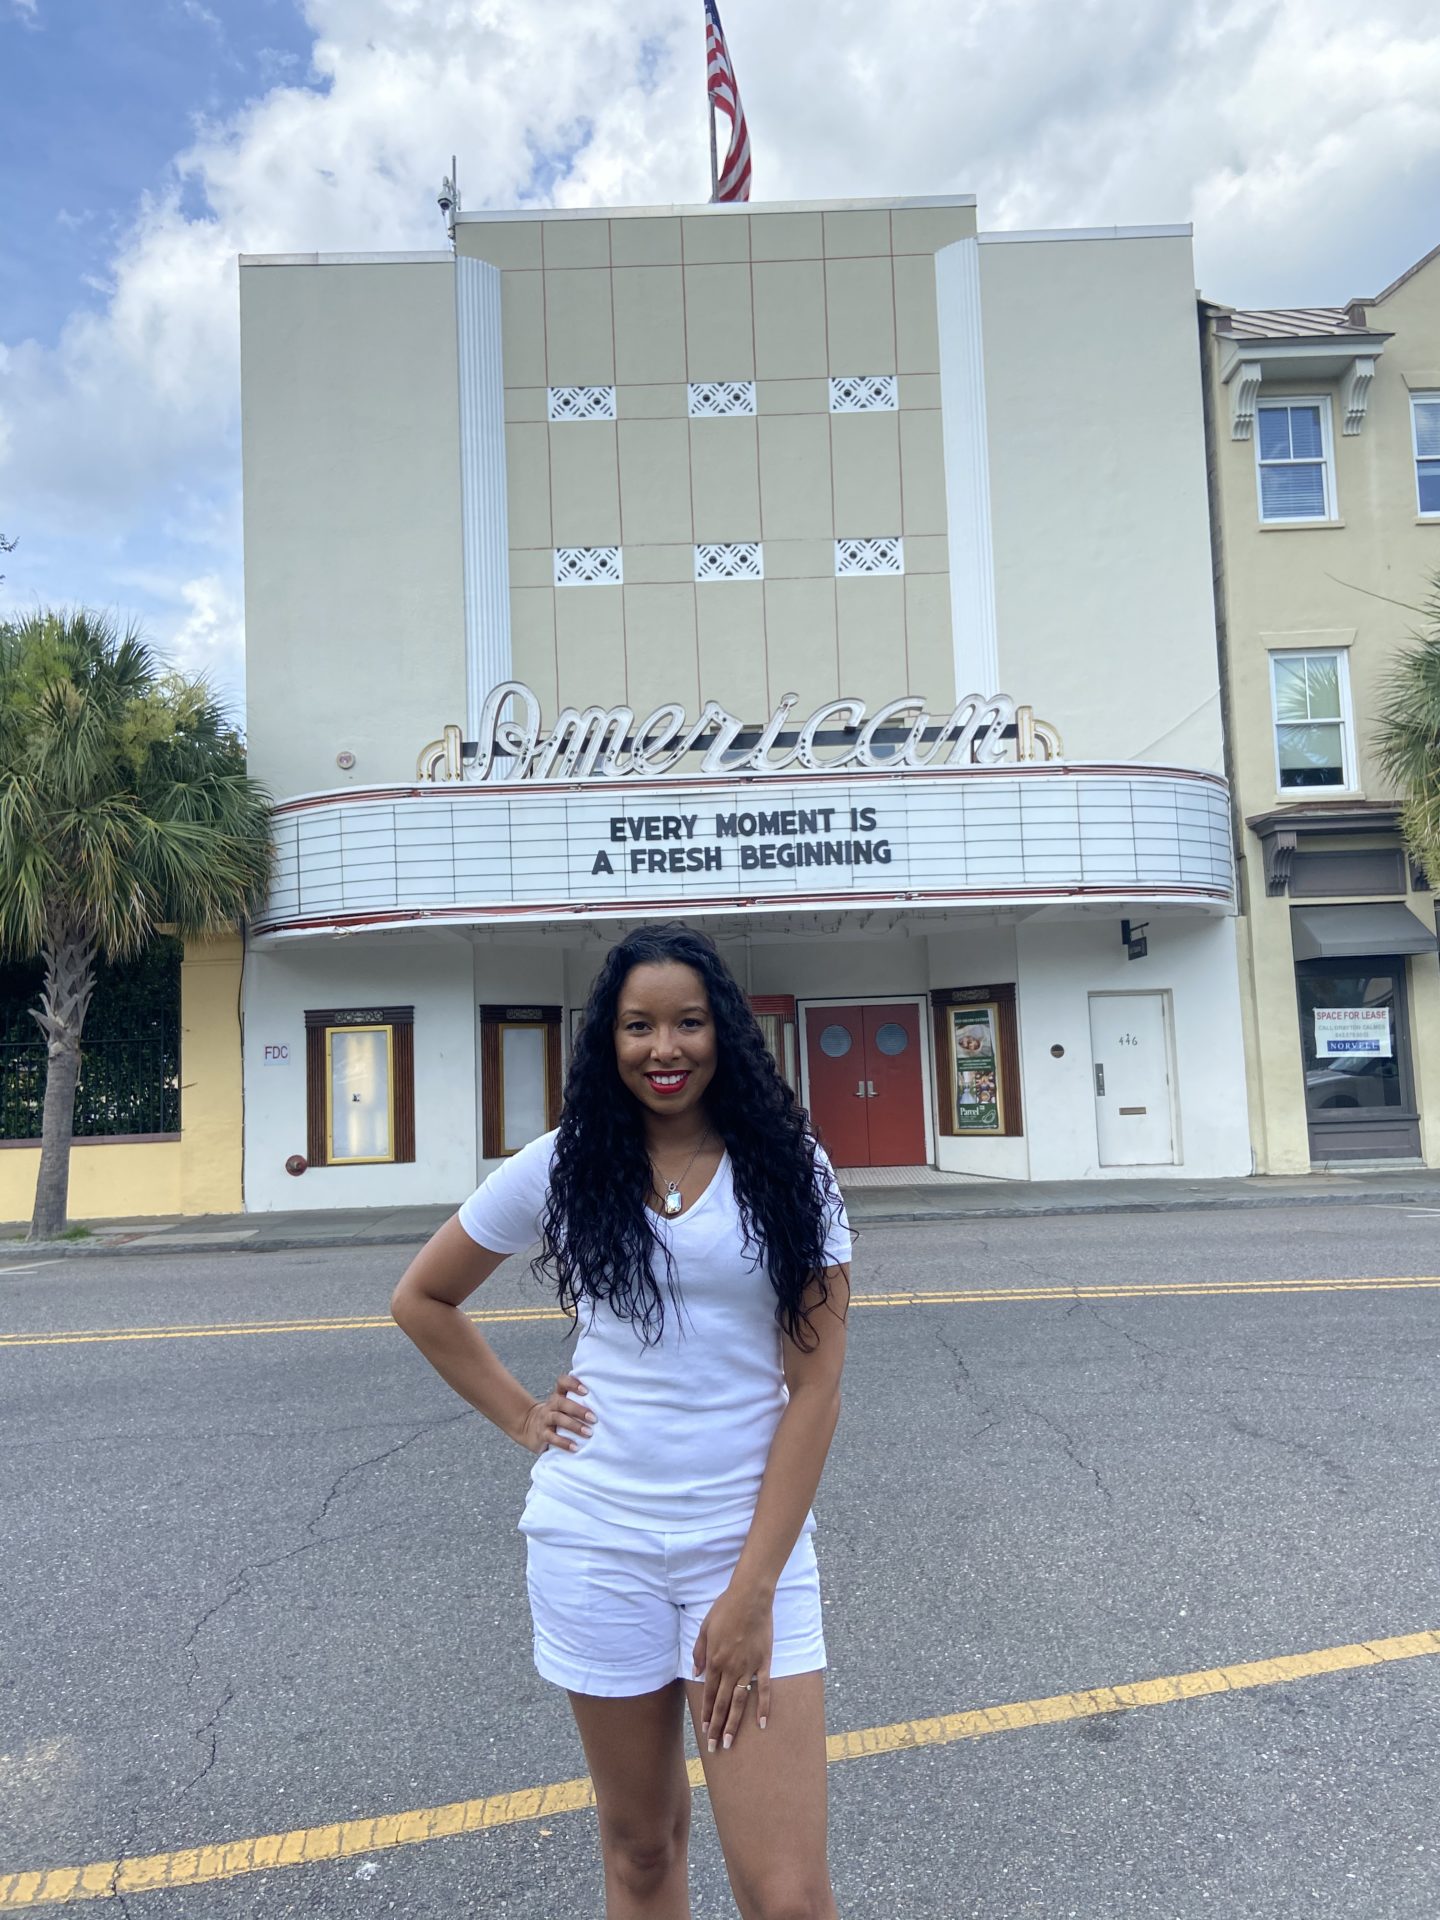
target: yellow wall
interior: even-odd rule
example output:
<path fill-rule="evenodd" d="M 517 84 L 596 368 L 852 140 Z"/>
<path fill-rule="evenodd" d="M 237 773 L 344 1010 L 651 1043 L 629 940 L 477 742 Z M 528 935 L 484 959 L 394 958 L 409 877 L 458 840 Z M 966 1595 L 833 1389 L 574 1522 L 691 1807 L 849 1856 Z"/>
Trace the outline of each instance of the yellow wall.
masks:
<path fill-rule="evenodd" d="M 1331 404 L 1338 518 L 1309 526 L 1261 527 L 1258 517 L 1254 442 L 1231 437 L 1231 391 L 1220 381 L 1222 355 L 1212 329 L 1208 357 L 1226 637 L 1227 718 L 1234 796 L 1241 819 L 1288 806 L 1394 798 L 1375 761 L 1375 730 L 1386 677 L 1420 623 L 1415 613 L 1440 569 L 1440 519 L 1418 517 L 1409 395 L 1412 389 L 1440 388 L 1440 257 L 1433 257 L 1380 300 L 1366 303 L 1368 325 L 1391 336 L 1380 355 L 1361 432 L 1342 433 L 1344 414 L 1339 381 L 1283 380 L 1267 368 L 1258 400 L 1323 394 Z M 1240 937 L 1253 1140 L 1258 1170 L 1276 1173 L 1308 1172 L 1310 1156 L 1298 1023 L 1289 897 L 1267 897 L 1261 841 L 1247 828 L 1241 833 L 1242 873 Z M 1357 749 L 1357 787 L 1281 790 L 1276 783 L 1269 651 L 1308 646 L 1346 651 Z M 1423 1156 L 1440 1165 L 1440 972 L 1433 954 L 1409 962 L 1411 1038 Z M 1404 902 L 1423 923 L 1432 924 L 1434 895 L 1412 888 Z M 1334 851 L 1380 844 L 1360 834 L 1319 843 Z"/>
<path fill-rule="evenodd" d="M 187 947 L 181 973 L 182 1138 L 178 1141 L 124 1143 L 82 1142 L 72 1148 L 68 1210 L 71 1221 L 240 1211 L 242 1126 L 240 1029 L 238 1006 L 242 953 L 241 937 L 236 935 Z M 37 1147 L 0 1150 L 0 1220 L 29 1222 L 40 1155 Z"/>

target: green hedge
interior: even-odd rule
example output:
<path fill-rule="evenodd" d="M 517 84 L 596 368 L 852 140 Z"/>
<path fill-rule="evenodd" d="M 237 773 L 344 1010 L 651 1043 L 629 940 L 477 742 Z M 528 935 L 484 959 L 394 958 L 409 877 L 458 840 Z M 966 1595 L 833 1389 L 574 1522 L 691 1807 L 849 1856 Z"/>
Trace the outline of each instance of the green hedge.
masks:
<path fill-rule="evenodd" d="M 96 985 L 85 1024 L 75 1118 L 76 1138 L 180 1131 L 180 973 L 182 950 L 180 941 L 162 937 L 138 959 L 111 966 L 98 962 Z M 0 963 L 0 1140 L 39 1140 L 46 1071 L 45 1044 L 29 1009 L 37 1005 L 43 973 L 39 964 Z"/>

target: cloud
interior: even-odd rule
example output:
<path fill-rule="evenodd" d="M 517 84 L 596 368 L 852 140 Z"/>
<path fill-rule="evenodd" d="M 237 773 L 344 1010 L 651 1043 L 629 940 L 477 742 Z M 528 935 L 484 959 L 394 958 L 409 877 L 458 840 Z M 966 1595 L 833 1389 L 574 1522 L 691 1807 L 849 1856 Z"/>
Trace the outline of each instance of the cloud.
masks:
<path fill-rule="evenodd" d="M 243 648 L 243 605 L 234 584 L 216 572 L 182 581 L 179 587 L 180 616 L 168 632 L 156 632 L 156 646 L 186 673 L 205 676 L 233 693 L 234 666 Z"/>
<path fill-rule="evenodd" d="M 454 152 L 466 205 L 653 203 L 704 198 L 709 188 L 699 9 L 679 0 L 548 0 L 543 8 L 517 0 L 303 0 L 313 40 L 309 73 L 262 59 L 265 91 L 227 118 L 201 119 L 161 188 L 142 198 L 106 262 L 99 309 L 75 312 L 56 340 L 0 342 L 0 501 L 36 561 L 25 579 L 11 561 L 5 593 L 49 593 L 68 566 L 69 592 L 115 603 L 137 553 L 166 555 L 171 593 L 134 588 L 157 631 L 239 680 L 237 253 L 434 247 L 444 243 L 433 194 Z M 724 16 L 753 134 L 758 195 L 774 198 L 975 191 L 985 226 L 1055 226 L 1196 219 L 1200 283 L 1235 305 L 1330 301 L 1375 291 L 1440 238 L 1440 21 L 1430 0 L 1377 0 L 1362 14 L 1347 0 L 1088 0 L 976 0 L 945 10 L 926 0 L 833 0 L 819 28 L 813 8 L 732 0 Z M 11 0 L 33 20 L 37 0 Z M 183 4 L 204 25 L 203 0 Z"/>

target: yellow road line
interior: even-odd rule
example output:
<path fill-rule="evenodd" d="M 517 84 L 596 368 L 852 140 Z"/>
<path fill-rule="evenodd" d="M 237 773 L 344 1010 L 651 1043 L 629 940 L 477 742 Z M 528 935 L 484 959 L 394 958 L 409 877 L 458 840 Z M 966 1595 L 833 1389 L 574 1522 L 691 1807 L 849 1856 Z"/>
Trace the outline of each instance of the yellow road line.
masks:
<path fill-rule="evenodd" d="M 537 1820 L 591 1807 L 595 1799 L 589 1778 L 581 1778 L 438 1806 L 134 1858 L 0 1875 L 0 1914 L 208 1883 L 277 1868 L 329 1861 Z M 1361 1643 L 875 1727 L 831 1736 L 826 1744 L 830 1764 L 1121 1711 L 1235 1692 L 1440 1653 L 1440 1633 L 1428 1631 L 1369 1643 Z M 699 1760 L 689 1762 L 691 1785 L 704 1785 Z"/>
<path fill-rule="evenodd" d="M 1259 1295 L 1325 1291 L 1440 1290 L 1440 1277 L 1420 1276 L 1323 1280 L 1123 1283 L 942 1290 L 913 1290 L 851 1296 L 856 1308 L 940 1305 L 1109 1300 L 1145 1298 Z M 390 1315 L 358 1316 L 188 1325 L 168 1325 L 0 1334 L 0 1348 L 232 1337 L 271 1334 L 321 1333 L 394 1328 Z M 569 1317 L 553 1307 L 473 1309 L 466 1316 L 478 1324 L 560 1321 Z"/>

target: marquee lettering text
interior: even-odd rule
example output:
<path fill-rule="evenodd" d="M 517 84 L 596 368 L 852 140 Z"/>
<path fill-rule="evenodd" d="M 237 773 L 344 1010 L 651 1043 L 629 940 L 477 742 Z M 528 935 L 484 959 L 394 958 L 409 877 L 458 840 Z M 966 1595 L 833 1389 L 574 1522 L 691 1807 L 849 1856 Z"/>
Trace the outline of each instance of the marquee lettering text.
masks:
<path fill-rule="evenodd" d="M 1061 758 L 1062 748 L 1058 731 L 1004 694 L 967 694 L 944 720 L 931 717 L 922 698 L 908 695 L 884 704 L 869 718 L 865 702 L 849 697 L 827 702 L 797 725 L 791 721 L 799 696 L 786 693 L 763 726 L 756 729 L 710 700 L 692 723 L 680 703 L 664 703 L 638 722 L 628 706 L 564 708 L 544 733 L 539 699 L 528 686 L 511 680 L 492 689 L 481 713 L 478 741 L 466 742 L 455 725 L 421 752 L 417 777 L 438 782 L 505 782 L 651 780 L 673 773 L 685 779 L 802 770 L 808 773 L 920 770 Z M 655 832 L 643 838 L 679 841 L 694 834 L 683 816 L 663 816 Z M 612 831 L 612 840 L 640 837 Z"/>

